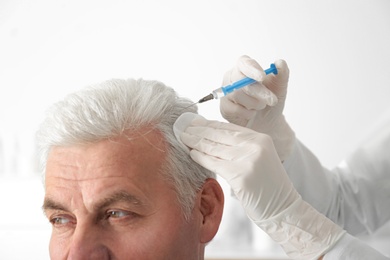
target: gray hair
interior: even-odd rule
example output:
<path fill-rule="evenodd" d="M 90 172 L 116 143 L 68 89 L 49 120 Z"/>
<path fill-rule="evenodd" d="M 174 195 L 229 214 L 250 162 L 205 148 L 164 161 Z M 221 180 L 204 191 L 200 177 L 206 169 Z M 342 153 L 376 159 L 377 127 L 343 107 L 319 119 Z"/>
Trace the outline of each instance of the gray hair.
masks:
<path fill-rule="evenodd" d="M 207 170 L 193 161 L 180 145 L 173 133 L 173 124 L 180 115 L 185 112 L 197 112 L 197 106 L 189 106 L 193 103 L 187 99 L 179 97 L 173 89 L 157 81 L 138 80 L 130 79 L 126 80 L 114 79 L 87 88 L 69 95 L 63 100 L 53 105 L 49 110 L 46 117 L 37 133 L 37 139 L 40 152 L 40 161 L 43 172 L 46 166 L 46 160 L 51 148 L 55 146 L 65 146 L 91 143 L 121 135 L 126 130 L 136 130 L 144 126 L 150 126 L 162 132 L 168 145 L 167 159 L 162 171 L 165 178 L 172 183 L 176 190 L 178 199 L 183 209 L 184 215 L 187 219 L 194 205 L 196 193 L 207 178 L 215 178 L 215 174 Z"/>

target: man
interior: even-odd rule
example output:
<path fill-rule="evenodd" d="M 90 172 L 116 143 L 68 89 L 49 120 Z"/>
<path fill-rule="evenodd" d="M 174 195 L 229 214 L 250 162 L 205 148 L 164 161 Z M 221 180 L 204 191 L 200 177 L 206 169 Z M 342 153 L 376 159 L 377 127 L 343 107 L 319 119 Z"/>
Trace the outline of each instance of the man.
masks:
<path fill-rule="evenodd" d="M 172 90 L 157 82 L 128 80 L 130 81 L 109 81 L 89 90 L 76 93 L 55 105 L 43 124 L 38 134 L 46 174 L 44 210 L 53 227 L 50 249 L 51 259 L 204 259 L 204 247 L 216 234 L 221 219 L 223 204 L 222 192 L 212 171 L 226 178 L 250 219 L 282 245 L 289 256 L 301 259 L 317 259 L 324 255 L 345 237 L 345 231 L 304 202 L 286 175 L 270 136 L 233 124 L 209 121 L 196 115 L 182 112 L 194 112 L 190 102 L 177 97 Z M 173 129 L 181 129 L 177 140 L 173 134 Z M 212 172 L 207 171 L 190 160 L 188 154 L 195 161 Z M 183 142 L 188 147 L 181 146 L 179 140 Z"/>
<path fill-rule="evenodd" d="M 191 103 L 188 99 L 178 98 L 173 90 L 156 81 L 132 80 L 112 80 L 70 95 L 62 101 L 54 105 L 40 128 L 37 135 L 42 154 L 42 164 L 45 174 L 45 195 L 43 209 L 52 226 L 52 234 L 49 247 L 51 259 L 204 259 L 205 246 L 215 236 L 221 220 L 224 200 L 222 190 L 215 178 L 215 174 L 194 163 L 180 146 L 173 134 L 172 126 L 178 116 L 184 111 L 195 112 L 196 107 L 188 107 Z"/>

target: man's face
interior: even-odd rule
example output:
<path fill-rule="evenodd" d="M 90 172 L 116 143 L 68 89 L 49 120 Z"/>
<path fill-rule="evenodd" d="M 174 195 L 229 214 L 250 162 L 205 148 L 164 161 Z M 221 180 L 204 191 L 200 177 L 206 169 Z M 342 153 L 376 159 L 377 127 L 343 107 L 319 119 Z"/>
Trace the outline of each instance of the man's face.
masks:
<path fill-rule="evenodd" d="M 53 226 L 50 244 L 50 259 L 164 259 L 203 259 L 205 241 L 202 210 L 196 206 L 189 221 L 185 220 L 173 188 L 159 172 L 166 155 L 166 145 L 158 131 L 150 131 L 143 134 L 133 134 L 130 141 L 124 136 L 84 146 L 56 147 L 51 150 L 48 158 L 46 172 L 46 193 L 43 207 L 46 215 Z M 202 200 L 198 194 L 196 205 Z"/>

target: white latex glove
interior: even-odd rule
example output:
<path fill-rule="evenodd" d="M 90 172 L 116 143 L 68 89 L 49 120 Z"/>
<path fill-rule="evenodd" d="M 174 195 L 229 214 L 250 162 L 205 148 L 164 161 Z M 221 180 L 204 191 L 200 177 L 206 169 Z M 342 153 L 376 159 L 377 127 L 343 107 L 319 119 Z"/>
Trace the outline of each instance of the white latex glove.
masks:
<path fill-rule="evenodd" d="M 187 114 L 178 119 L 175 124 L 181 126 L 173 129 L 181 129 L 180 140 L 191 149 L 190 154 L 193 160 L 227 180 L 236 196 L 243 206 L 249 218 L 280 244 L 291 258 L 300 259 L 315 259 L 321 256 L 342 237 L 344 231 L 301 199 L 285 172 L 273 145 L 271 137 L 237 125 L 207 120 L 198 115 L 193 114 L 194 120 L 189 120 Z M 190 123 L 189 127 L 184 125 Z"/>
<path fill-rule="evenodd" d="M 267 134 L 272 137 L 275 146 L 281 160 L 283 161 L 288 157 L 292 150 L 295 138 L 294 133 L 284 118 L 283 111 L 286 99 L 289 74 L 288 66 L 284 60 L 280 60 L 274 61 L 278 71 L 277 75 L 271 74 L 265 75 L 264 71 L 260 65 L 254 60 L 247 56 L 241 56 L 238 60 L 236 66 L 225 74 L 223 80 L 223 86 L 231 84 L 245 77 L 254 79 L 259 82 L 250 85 L 240 90 L 234 92 L 222 98 L 220 104 L 221 115 L 227 120 L 232 123 L 250 128 L 258 132 Z"/>

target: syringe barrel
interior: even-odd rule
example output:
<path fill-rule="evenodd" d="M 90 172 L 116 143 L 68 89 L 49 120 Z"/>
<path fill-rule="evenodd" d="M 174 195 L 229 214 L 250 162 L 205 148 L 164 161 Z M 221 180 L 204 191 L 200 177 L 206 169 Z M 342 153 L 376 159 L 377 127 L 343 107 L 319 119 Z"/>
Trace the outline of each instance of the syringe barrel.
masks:
<path fill-rule="evenodd" d="M 238 81 L 233 83 L 233 84 L 223 87 L 222 86 L 222 90 L 224 94 L 225 95 L 226 95 L 232 92 L 237 89 L 239 89 L 248 85 L 255 83 L 256 81 L 253 79 L 247 77 Z"/>
<path fill-rule="evenodd" d="M 236 90 L 244 87 L 254 83 L 256 82 L 255 80 L 247 77 L 244 78 L 227 86 L 221 87 L 211 92 L 213 93 L 199 100 L 199 104 L 212 99 L 210 95 L 212 95 L 214 99 L 218 99 L 229 94 L 230 93 Z M 278 74 L 278 71 L 275 65 L 276 64 L 271 64 L 269 68 L 264 71 L 266 75 L 270 74 L 271 73 L 276 74 L 274 75 Z"/>

